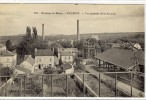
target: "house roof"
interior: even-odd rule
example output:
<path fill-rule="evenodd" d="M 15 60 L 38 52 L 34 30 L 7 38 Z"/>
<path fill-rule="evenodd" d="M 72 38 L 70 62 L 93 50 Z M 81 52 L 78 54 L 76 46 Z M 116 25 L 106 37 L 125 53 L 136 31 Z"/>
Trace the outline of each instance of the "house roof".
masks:
<path fill-rule="evenodd" d="M 0 56 L 14 56 L 15 54 L 11 52 L 6 50 L 7 51 L 0 51 Z"/>
<path fill-rule="evenodd" d="M 24 67 L 16 66 L 15 68 L 18 70 L 22 71 L 28 74 L 32 73 L 30 72 L 32 71 Z"/>
<path fill-rule="evenodd" d="M 121 67 L 125 69 L 129 69 L 127 68 L 132 67 L 135 65 L 133 58 L 134 58 L 134 52 L 131 51 L 133 50 L 121 49 L 117 48 L 113 48 L 111 49 L 110 49 L 96 56 L 96 58 L 100 59 L 106 62 L 108 62 L 117 66 Z M 139 51 L 135 53 L 136 56 L 139 60 L 139 64 L 144 65 L 144 53 L 143 51 Z"/>
<path fill-rule="evenodd" d="M 35 59 L 32 58 L 31 55 L 25 55 L 24 60 L 25 61 L 26 61 L 32 65 L 32 67 L 35 63 Z"/>
<path fill-rule="evenodd" d="M 77 48 L 59 48 L 59 51 L 62 52 L 62 51 L 67 52 L 71 52 L 75 53 L 79 51 L 78 50 Z"/>
<path fill-rule="evenodd" d="M 35 56 L 54 56 L 54 53 L 49 49 L 38 49 L 36 52 Z"/>
<path fill-rule="evenodd" d="M 72 52 L 68 51 L 69 52 L 63 51 L 59 53 L 61 54 L 59 55 L 64 56 L 73 56 Z"/>
<path fill-rule="evenodd" d="M 72 65 L 68 63 L 66 63 L 62 65 L 63 72 L 64 71 L 68 69 L 71 69 L 72 67 Z"/>

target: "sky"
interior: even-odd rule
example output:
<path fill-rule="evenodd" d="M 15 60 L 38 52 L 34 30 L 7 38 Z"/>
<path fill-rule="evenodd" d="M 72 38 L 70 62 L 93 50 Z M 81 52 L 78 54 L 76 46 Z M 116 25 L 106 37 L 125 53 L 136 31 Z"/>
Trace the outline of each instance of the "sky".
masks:
<path fill-rule="evenodd" d="M 87 33 L 109 33 L 114 32 L 112 33 L 125 32 L 144 32 L 144 5 L 101 5 L 81 4 L 77 5 L 73 4 L 0 4 L 0 36 L 5 36 L 14 35 L 25 34 L 26 32 L 26 27 L 28 26 L 32 27 L 36 27 L 38 31 L 38 34 L 41 35 L 42 33 L 42 24 L 46 25 L 45 26 L 44 29 L 45 35 L 55 35 L 68 34 L 68 35 L 77 33 L 77 20 L 79 20 L 79 32 L 80 34 Z M 69 14 L 67 13 L 72 13 L 70 12 L 77 12 L 77 14 Z M 55 14 L 57 13 L 55 12 L 61 13 L 63 14 Z M 48 14 L 42 14 L 42 12 L 46 13 Z M 39 14 L 37 14 L 33 12 L 37 12 Z M 102 14 L 105 13 L 105 15 Z"/>

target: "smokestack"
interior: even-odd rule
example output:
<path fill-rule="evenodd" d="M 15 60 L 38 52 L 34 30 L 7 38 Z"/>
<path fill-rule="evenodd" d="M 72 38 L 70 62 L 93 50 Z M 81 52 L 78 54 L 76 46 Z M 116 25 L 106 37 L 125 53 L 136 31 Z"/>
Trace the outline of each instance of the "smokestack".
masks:
<path fill-rule="evenodd" d="M 44 24 L 42 24 L 42 40 L 44 40 L 45 39 L 44 34 Z"/>
<path fill-rule="evenodd" d="M 79 20 L 77 20 L 77 40 L 80 40 L 79 27 Z"/>

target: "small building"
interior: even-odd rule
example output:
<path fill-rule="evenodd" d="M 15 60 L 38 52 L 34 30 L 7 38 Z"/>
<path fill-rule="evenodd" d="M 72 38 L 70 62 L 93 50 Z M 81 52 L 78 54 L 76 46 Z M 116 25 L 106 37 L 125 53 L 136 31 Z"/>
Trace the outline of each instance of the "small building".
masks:
<path fill-rule="evenodd" d="M 83 46 L 82 50 L 84 59 L 87 59 L 94 58 L 99 51 L 100 51 L 100 47 L 96 44 L 97 40 L 93 38 L 90 38 L 83 41 Z"/>
<path fill-rule="evenodd" d="M 113 71 L 118 71 L 119 69 L 124 71 L 128 71 L 135 70 L 133 71 L 137 70 L 136 71 L 144 72 L 144 51 L 140 50 L 136 52 L 133 52 L 133 50 L 128 49 L 112 48 L 110 49 L 109 49 L 106 51 L 102 53 L 97 55 L 96 57 L 97 63 L 97 67 L 106 68 L 108 68 L 109 72 L 110 70 Z"/>
<path fill-rule="evenodd" d="M 74 73 L 74 68 L 72 64 L 66 63 L 61 66 L 62 70 L 65 74 L 70 74 Z"/>
<path fill-rule="evenodd" d="M 64 52 L 64 53 L 67 52 L 71 52 L 71 53 L 73 57 L 77 56 L 78 53 L 78 49 L 76 48 L 58 48 L 58 56 L 59 60 L 61 57 L 61 53 Z"/>
<path fill-rule="evenodd" d="M 55 63 L 54 59 L 54 55 L 53 51 L 52 51 L 49 49 L 39 49 L 37 50 L 36 48 L 35 55 L 35 70 L 42 69 L 49 67 L 55 67 L 54 64 Z"/>
<path fill-rule="evenodd" d="M 6 50 L 2 50 L 1 52 L 0 50 L 0 63 L 2 67 L 7 67 L 14 68 L 16 64 L 17 58 L 17 54 Z"/>
<path fill-rule="evenodd" d="M 0 43 L 0 51 L 6 51 L 6 46 L 5 45 Z"/>
<path fill-rule="evenodd" d="M 34 73 L 35 59 L 32 58 L 31 55 L 25 55 L 24 60 L 20 65 L 20 67 L 26 68 L 27 69 L 31 71 L 31 73 Z"/>
<path fill-rule="evenodd" d="M 60 55 L 61 58 L 60 59 L 62 63 L 68 63 L 72 64 L 74 59 L 73 58 L 72 52 L 61 52 Z"/>
<path fill-rule="evenodd" d="M 96 38 L 94 39 L 99 40 L 99 36 L 97 35 L 91 35 L 91 38 Z"/>

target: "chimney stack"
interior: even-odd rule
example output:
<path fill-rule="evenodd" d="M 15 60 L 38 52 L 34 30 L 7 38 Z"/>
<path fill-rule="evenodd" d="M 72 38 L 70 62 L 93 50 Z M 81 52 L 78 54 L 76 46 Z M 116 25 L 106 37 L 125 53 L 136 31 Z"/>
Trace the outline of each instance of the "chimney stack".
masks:
<path fill-rule="evenodd" d="M 79 27 L 79 20 L 77 20 L 77 40 L 79 41 L 80 40 Z"/>
<path fill-rule="evenodd" d="M 42 24 L 42 40 L 44 40 L 45 39 L 44 34 L 44 24 Z"/>

